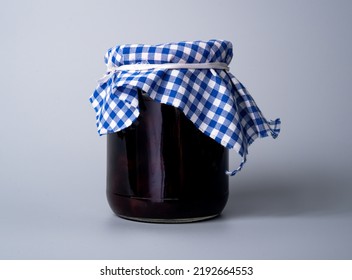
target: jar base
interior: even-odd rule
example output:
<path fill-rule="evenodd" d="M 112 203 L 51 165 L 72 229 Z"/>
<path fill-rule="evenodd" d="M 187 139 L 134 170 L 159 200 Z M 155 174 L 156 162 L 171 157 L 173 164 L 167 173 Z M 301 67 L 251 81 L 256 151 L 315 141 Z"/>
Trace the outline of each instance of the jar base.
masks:
<path fill-rule="evenodd" d="M 119 216 L 121 218 L 133 221 L 148 223 L 152 223 L 169 224 L 173 224 L 190 223 L 202 221 L 212 219 L 217 217 L 221 214 L 217 214 L 209 216 L 201 217 L 187 218 L 171 219 L 143 218 L 132 217 L 121 215 L 116 215 Z"/>
<path fill-rule="evenodd" d="M 176 199 L 164 199 L 157 201 L 145 198 L 140 198 L 123 196 L 116 194 L 108 193 L 107 197 L 110 207 L 116 215 L 122 218 L 135 221 L 151 223 L 168 223 L 172 224 L 197 222 L 214 218 L 220 215 L 226 204 L 228 197 L 228 192 L 220 196 L 201 197 L 190 199 L 174 198 Z"/>

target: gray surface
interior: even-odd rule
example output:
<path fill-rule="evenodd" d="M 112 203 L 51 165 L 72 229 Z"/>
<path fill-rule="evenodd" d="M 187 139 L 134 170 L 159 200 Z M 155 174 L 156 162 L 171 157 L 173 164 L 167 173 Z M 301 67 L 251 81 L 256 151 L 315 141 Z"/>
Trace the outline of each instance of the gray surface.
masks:
<path fill-rule="evenodd" d="M 125 1 L 10 1 L 3 3 L 0 12 L 1 45 L 0 50 L 1 107 L 0 184 L 0 259 L 194 259 L 352 259 L 352 211 L 350 127 L 352 48 L 350 29 L 352 25 L 352 3 L 347 1 L 223 1 L 215 5 L 213 1 L 139 1 Z M 234 43 L 234 59 L 230 70 L 247 86 L 267 118 L 281 117 L 283 124 L 282 135 L 276 140 L 265 139 L 255 142 L 251 148 L 248 163 L 243 171 L 231 179 L 231 197 L 222 217 L 207 222 L 178 225 L 162 225 L 137 223 L 119 219 L 112 214 L 105 199 L 105 139 L 97 136 L 93 111 L 90 107 L 87 99 L 96 85 L 96 80 L 105 72 L 102 57 L 107 48 L 118 43 L 152 43 L 211 38 L 227 39 Z M 233 154 L 233 167 L 239 159 Z"/>

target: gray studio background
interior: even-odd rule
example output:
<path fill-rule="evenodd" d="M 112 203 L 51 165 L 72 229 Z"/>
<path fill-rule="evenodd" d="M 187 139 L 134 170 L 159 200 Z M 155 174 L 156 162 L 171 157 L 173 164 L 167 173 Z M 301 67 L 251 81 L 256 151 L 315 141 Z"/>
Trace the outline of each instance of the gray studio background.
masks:
<path fill-rule="evenodd" d="M 352 1 L 217 1 L 163 0 L 137 1 L 16 1 L 1 1 L 0 18 L 0 77 L 1 81 L 0 180 L 0 259 L 352 259 L 352 250 L 351 127 Z M 267 118 L 281 117 L 282 132 L 278 139 L 260 139 L 251 146 L 248 162 L 243 171 L 230 180 L 231 193 L 229 202 L 221 218 L 201 223 L 174 225 L 144 224 L 123 220 L 113 215 L 105 199 L 106 139 L 97 135 L 95 124 L 95 115 L 88 101 L 97 81 L 105 72 L 103 57 L 107 48 L 124 43 L 155 43 L 212 38 L 227 39 L 234 43 L 234 56 L 230 70 L 246 85 Z M 234 151 L 231 155 L 231 166 L 235 167 L 240 162 Z"/>

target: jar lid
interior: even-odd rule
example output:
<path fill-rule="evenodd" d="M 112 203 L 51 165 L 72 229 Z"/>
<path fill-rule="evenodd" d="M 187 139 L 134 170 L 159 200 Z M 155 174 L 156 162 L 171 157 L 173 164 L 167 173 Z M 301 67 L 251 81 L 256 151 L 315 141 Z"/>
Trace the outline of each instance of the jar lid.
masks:
<path fill-rule="evenodd" d="M 233 175 L 243 167 L 248 151 L 248 147 L 256 138 L 271 135 L 274 139 L 278 136 L 280 129 L 280 120 L 267 121 L 246 89 L 229 71 L 228 67 L 233 55 L 231 42 L 223 40 L 211 40 L 173 43 L 154 45 L 137 44 L 119 45 L 108 50 L 105 56 L 105 62 L 108 68 L 106 75 L 100 80 L 98 86 L 90 98 L 91 103 L 96 113 L 96 122 L 99 135 L 120 131 L 128 127 L 139 117 L 138 91 L 141 90 L 152 99 L 158 102 L 179 108 L 195 125 L 202 132 L 227 148 L 233 149 L 243 157 L 240 167 L 228 174 Z"/>

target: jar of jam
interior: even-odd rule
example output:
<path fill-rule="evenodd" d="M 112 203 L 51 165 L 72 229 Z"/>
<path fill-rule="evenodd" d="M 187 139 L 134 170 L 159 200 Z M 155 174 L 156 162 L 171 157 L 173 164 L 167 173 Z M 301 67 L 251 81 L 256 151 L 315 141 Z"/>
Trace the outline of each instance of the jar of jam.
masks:
<path fill-rule="evenodd" d="M 158 103 L 140 92 L 139 97 L 140 115 L 135 123 L 122 131 L 107 135 L 107 197 L 111 208 L 118 216 L 129 219 L 148 222 L 165 222 L 170 223 L 198 221 L 215 217 L 221 213 L 228 199 L 228 177 L 225 173 L 228 167 L 228 150 L 214 140 L 200 132 L 188 118 L 178 109 L 172 106 Z"/>
<path fill-rule="evenodd" d="M 107 196 L 110 207 L 120 217 L 136 221 L 170 223 L 190 222 L 208 219 L 218 216 L 226 205 L 229 193 L 228 175 L 235 175 L 245 163 L 249 145 L 257 138 L 271 135 L 275 139 L 280 130 L 280 120 L 267 121 L 246 89 L 229 71 L 229 64 L 232 58 L 232 43 L 224 40 L 211 40 L 205 41 L 181 42 L 155 45 L 135 44 L 119 45 L 108 50 L 104 59 L 108 70 L 89 99 L 96 113 L 96 122 L 99 134 L 107 136 Z M 243 158 L 240 166 L 235 171 L 228 171 L 228 149 L 233 149 Z"/>

